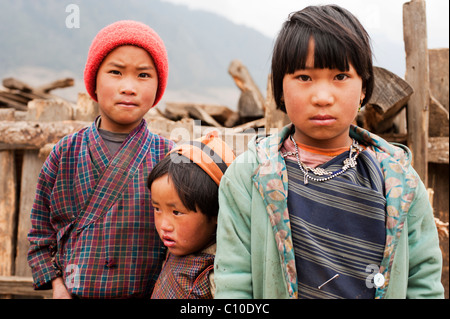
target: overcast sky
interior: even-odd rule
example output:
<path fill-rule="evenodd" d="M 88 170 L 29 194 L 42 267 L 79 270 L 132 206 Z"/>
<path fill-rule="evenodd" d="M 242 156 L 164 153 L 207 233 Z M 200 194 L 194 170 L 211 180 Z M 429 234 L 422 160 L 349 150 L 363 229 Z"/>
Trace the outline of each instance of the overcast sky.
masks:
<path fill-rule="evenodd" d="M 358 17 L 369 33 L 381 33 L 393 41 L 403 42 L 402 17 L 402 8 L 405 0 L 334 0 L 329 1 L 309 0 L 162 0 L 168 2 L 185 5 L 192 9 L 200 9 L 217 13 L 226 17 L 235 23 L 245 25 L 253 28 L 272 38 L 276 36 L 282 24 L 286 19 L 289 13 L 299 10 L 308 5 L 313 5 L 335 3 L 349 10 Z M 427 25 L 429 48 L 449 47 L 449 0 L 426 0 Z"/>

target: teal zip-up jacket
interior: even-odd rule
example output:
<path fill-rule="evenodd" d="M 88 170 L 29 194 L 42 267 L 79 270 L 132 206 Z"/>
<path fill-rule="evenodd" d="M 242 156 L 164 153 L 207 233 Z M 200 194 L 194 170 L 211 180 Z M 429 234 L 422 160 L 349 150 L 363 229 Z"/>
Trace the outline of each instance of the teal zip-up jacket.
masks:
<path fill-rule="evenodd" d="M 288 180 L 285 162 L 279 150 L 291 129 L 290 125 L 285 127 L 277 134 L 266 137 L 256 137 L 250 142 L 248 151 L 239 156 L 227 170 L 222 179 L 219 190 L 219 210 L 215 267 L 216 298 L 298 298 L 298 286 L 287 202 Z M 382 262 L 379 269 L 368 272 L 368 277 L 380 272 L 384 279 L 384 284 L 376 289 L 375 298 L 444 298 L 444 290 L 441 282 L 442 258 L 437 231 L 426 188 L 411 165 L 411 152 L 404 146 L 391 144 L 376 135 L 356 126 L 350 126 L 350 136 L 373 151 L 379 163 L 385 179 L 386 199 L 386 244 Z"/>

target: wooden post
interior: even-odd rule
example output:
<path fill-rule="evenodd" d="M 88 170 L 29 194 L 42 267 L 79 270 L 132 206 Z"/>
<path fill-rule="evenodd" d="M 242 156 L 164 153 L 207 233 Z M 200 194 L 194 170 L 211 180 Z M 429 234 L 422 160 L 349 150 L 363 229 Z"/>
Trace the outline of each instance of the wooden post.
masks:
<path fill-rule="evenodd" d="M 18 276 L 31 277 L 31 272 L 27 260 L 27 256 L 29 245 L 27 235 L 31 227 L 30 215 L 35 196 L 38 176 L 40 172 L 45 159 L 38 158 L 39 149 L 24 150 L 23 159 L 19 207 L 17 229 L 17 235 L 15 269 L 14 275 Z M 63 101 L 55 100 L 46 100 L 36 99 L 28 102 L 28 110 L 26 116 L 28 120 L 44 125 L 48 123 L 65 123 L 62 121 L 71 121 L 73 114 L 73 110 L 71 104 Z"/>
<path fill-rule="evenodd" d="M 15 220 L 16 208 L 16 183 L 14 151 L 0 151 L 0 276 L 9 276 L 13 275 L 14 265 Z"/>
<path fill-rule="evenodd" d="M 429 114 L 428 110 L 429 106 L 429 69 L 427 39 L 426 10 L 426 4 L 424 0 L 413 0 L 403 5 L 403 17 L 404 39 L 406 58 L 406 70 L 405 79 L 412 87 L 414 91 L 409 100 L 407 112 L 408 128 L 408 145 L 413 154 L 413 165 L 424 183 L 427 185 L 428 179 L 428 140 Z"/>
<path fill-rule="evenodd" d="M 31 277 L 31 271 L 27 261 L 27 255 L 29 247 L 29 243 L 27 237 L 29 231 L 31 227 L 30 215 L 35 196 L 38 176 L 42 167 L 44 160 L 38 157 L 38 150 L 25 150 L 23 157 L 20 198 L 20 204 L 18 220 L 17 241 L 16 247 L 17 254 L 15 262 L 15 271 L 14 275 L 18 276 Z"/>
<path fill-rule="evenodd" d="M 230 64 L 228 71 L 241 91 L 241 96 L 239 100 L 238 106 L 238 110 L 240 117 L 247 118 L 256 118 L 264 116 L 265 108 L 265 101 L 259 89 L 253 80 L 247 68 L 243 65 L 241 61 L 237 60 L 233 60 Z"/>

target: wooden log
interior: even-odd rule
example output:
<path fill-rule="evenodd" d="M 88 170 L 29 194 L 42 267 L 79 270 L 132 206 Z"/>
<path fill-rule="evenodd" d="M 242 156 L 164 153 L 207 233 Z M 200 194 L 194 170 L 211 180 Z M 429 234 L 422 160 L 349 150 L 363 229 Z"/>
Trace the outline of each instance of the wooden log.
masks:
<path fill-rule="evenodd" d="M 18 91 L 14 94 L 19 95 L 23 98 L 30 99 L 28 100 L 39 99 L 52 99 L 50 98 L 58 99 L 62 99 L 53 95 L 43 93 L 27 92 L 22 91 Z"/>
<path fill-rule="evenodd" d="M 52 90 L 60 88 L 64 88 L 73 86 L 74 84 L 74 79 L 72 78 L 64 78 L 66 79 L 62 79 L 51 82 L 38 87 L 33 90 L 36 91 L 45 93 L 49 93 Z"/>
<path fill-rule="evenodd" d="M 74 106 L 70 103 L 61 99 L 57 100 L 51 99 L 34 99 L 28 103 L 28 107 L 27 114 L 25 119 L 31 121 L 47 122 L 72 120 Z"/>
<path fill-rule="evenodd" d="M 429 137 L 438 137 L 449 136 L 449 112 L 435 97 L 430 94 L 429 126 Z"/>
<path fill-rule="evenodd" d="M 50 144 L 45 144 L 44 146 L 40 148 L 38 154 L 38 158 L 43 162 L 45 161 L 53 149 L 55 145 L 54 143 L 48 143 Z"/>
<path fill-rule="evenodd" d="M 221 125 L 215 120 L 205 111 L 199 107 L 194 105 L 189 105 L 191 106 L 186 106 L 187 111 L 188 111 L 190 116 L 196 119 L 198 119 L 208 124 L 209 125 L 216 127 L 221 127 Z"/>
<path fill-rule="evenodd" d="M 2 94 L 0 94 L 0 105 L 4 104 L 3 105 L 14 108 L 14 109 L 23 111 L 27 110 L 27 106 L 9 97 Z"/>
<path fill-rule="evenodd" d="M 429 137 L 427 146 L 428 150 L 428 159 L 430 163 L 449 164 L 449 137 Z"/>
<path fill-rule="evenodd" d="M 32 87 L 25 83 L 21 81 L 14 78 L 6 78 L 4 79 L 3 79 L 2 83 L 4 87 L 9 89 L 22 91 L 25 92 L 33 92 L 33 87 Z"/>
<path fill-rule="evenodd" d="M 260 91 L 255 83 L 252 78 L 247 68 L 243 65 L 241 61 L 237 60 L 233 60 L 230 64 L 228 71 L 234 80 L 236 84 L 241 91 L 241 96 L 240 100 L 238 104 L 238 112 L 241 118 L 243 117 L 247 117 L 251 118 L 256 117 L 260 117 L 264 116 L 265 108 L 265 101 Z"/>
<path fill-rule="evenodd" d="M 23 97 L 25 96 L 20 95 L 20 91 L 14 90 L 10 90 L 12 91 L 0 91 L 0 96 L 7 98 L 13 101 L 17 102 L 26 106 L 30 100 L 28 97 Z"/>
<path fill-rule="evenodd" d="M 449 173 L 448 154 L 447 156 L 447 163 L 429 163 L 428 183 L 429 187 L 433 189 L 434 193 L 432 205 L 433 209 L 434 217 L 447 224 L 449 220 Z M 440 249 L 441 247 L 443 261 L 442 268 L 442 274 L 441 281 L 445 289 L 445 298 L 449 298 L 449 254 L 449 237 L 441 235 L 439 239 Z M 440 225 L 437 225 L 439 230 Z M 448 136 L 447 138 L 447 144 L 448 142 Z"/>
<path fill-rule="evenodd" d="M 207 104 L 186 102 L 166 102 L 165 109 L 163 115 L 169 119 L 175 121 L 179 120 L 183 118 L 189 118 L 190 116 L 189 112 L 187 108 L 194 106 L 199 108 L 203 110 L 216 121 L 221 125 L 227 127 L 231 127 L 235 125 L 239 121 L 239 117 L 238 113 L 234 111 L 223 105 Z"/>
<path fill-rule="evenodd" d="M 77 103 L 75 107 L 74 112 L 73 119 L 77 121 L 93 122 L 99 114 L 99 108 L 98 103 L 93 100 L 88 94 L 83 92 L 78 94 Z"/>
<path fill-rule="evenodd" d="M 438 49 L 428 49 L 429 57 L 429 66 L 430 88 L 431 95 L 433 95 L 444 107 L 449 112 L 449 48 L 442 48 Z"/>
<path fill-rule="evenodd" d="M 1 109 L 0 107 L 0 121 L 14 121 L 15 119 L 15 111 L 12 109 Z"/>
<path fill-rule="evenodd" d="M 370 100 L 361 113 L 362 117 L 363 127 L 374 133 L 379 134 L 389 132 L 399 132 L 399 129 L 395 127 L 394 120 L 395 118 L 406 104 L 413 92 L 412 88 L 407 82 L 388 70 L 380 67 L 374 67 L 374 89 Z"/>
<path fill-rule="evenodd" d="M 29 121 L 0 121 L 0 150 L 12 150 L 16 149 L 31 150 L 39 150 L 47 144 L 55 144 L 62 138 L 92 124 L 92 122 L 76 121 L 43 122 Z M 174 136 L 175 141 L 180 134 L 181 131 L 185 131 L 184 135 L 192 136 L 193 126 L 193 119 L 187 119 L 177 122 L 168 120 L 162 121 L 159 119 L 151 119 L 147 118 L 149 130 L 154 133 L 163 135 L 165 137 L 172 139 L 171 136 Z"/>
<path fill-rule="evenodd" d="M 14 122 L 6 121 L 0 121 L 0 150 L 25 149 L 39 149 L 49 143 L 55 143 L 65 136 L 75 132 L 92 124 L 91 122 L 73 121 L 46 122 L 24 121 L 18 121 Z"/>
<path fill-rule="evenodd" d="M 22 296 L 27 296 L 27 297 L 31 296 L 47 298 L 52 298 L 52 290 L 33 290 L 33 281 L 31 277 L 11 276 L 0 276 L 0 294 L 8 294 Z"/>
<path fill-rule="evenodd" d="M 166 105 L 163 114 L 165 117 L 173 121 L 177 121 L 182 119 L 185 118 L 189 118 L 189 112 L 183 107 L 187 104 L 186 103 L 182 103 L 166 102 Z"/>
<path fill-rule="evenodd" d="M 24 82 L 14 78 L 5 78 L 2 83 L 4 87 L 15 91 L 15 94 L 19 95 L 24 98 L 28 98 L 29 100 L 36 99 L 59 99 L 63 100 L 63 99 L 47 92 L 51 91 L 50 90 L 70 84 L 72 82 L 73 86 L 73 80 L 67 79 L 57 81 L 44 85 L 40 87 L 36 88 Z"/>
<path fill-rule="evenodd" d="M 404 80 L 395 74 L 381 67 L 374 67 L 374 89 L 371 97 L 368 103 L 378 108 L 383 115 L 383 119 L 388 119 L 397 115 L 402 107 L 405 106 L 408 100 L 413 93 L 413 88 Z"/>
<path fill-rule="evenodd" d="M 179 121 L 173 121 L 163 118 L 145 118 L 148 124 L 148 128 L 152 133 L 160 135 L 169 139 L 177 143 L 181 141 L 187 141 L 193 139 L 194 134 L 194 130 L 195 124 L 193 119 L 189 118 L 183 119 Z"/>
<path fill-rule="evenodd" d="M 428 178 L 428 157 L 429 93 L 429 69 L 427 39 L 426 10 L 426 4 L 424 0 L 413 0 L 403 5 L 403 18 L 404 38 L 406 58 L 406 72 L 405 79 L 410 84 L 414 91 L 409 100 L 407 116 L 408 124 L 408 145 L 413 154 L 413 166 L 426 186 Z"/>
<path fill-rule="evenodd" d="M 29 245 L 27 237 L 29 231 L 31 227 L 30 215 L 36 190 L 38 176 L 42 167 L 44 160 L 38 157 L 38 150 L 26 150 L 23 155 L 22 170 L 20 194 L 17 231 L 16 251 L 15 268 L 14 276 L 31 276 L 31 270 L 28 265 L 27 256 Z"/>
<path fill-rule="evenodd" d="M 16 218 L 16 190 L 17 186 L 15 172 L 15 168 L 14 151 L 0 151 L 0 234 L 0 275 L 5 276 L 9 276 L 13 274 L 14 258 L 15 253 L 14 249 Z"/>

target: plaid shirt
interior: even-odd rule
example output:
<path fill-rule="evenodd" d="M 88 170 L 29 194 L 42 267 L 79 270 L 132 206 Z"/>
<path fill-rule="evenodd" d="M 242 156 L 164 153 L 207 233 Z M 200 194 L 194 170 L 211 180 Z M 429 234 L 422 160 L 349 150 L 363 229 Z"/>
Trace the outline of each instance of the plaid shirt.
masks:
<path fill-rule="evenodd" d="M 30 243 L 28 259 L 32 271 L 35 289 L 48 289 L 52 279 L 62 275 L 70 293 L 83 298 L 149 297 L 159 273 L 164 256 L 165 250 L 155 229 L 149 190 L 146 185 L 147 177 L 150 171 L 165 155 L 173 146 L 173 142 L 147 131 L 147 123 L 143 120 L 140 126 L 131 132 L 116 155 L 111 156 L 94 123 L 90 126 L 64 138 L 58 143 L 44 164 L 38 179 L 36 195 L 31 214 L 32 227 L 28 236 Z"/>
<path fill-rule="evenodd" d="M 206 253 L 200 253 L 181 256 L 176 256 L 169 253 L 157 281 L 151 299 L 212 299 L 213 296 L 211 292 L 209 274 L 213 271 L 214 265 L 214 255 Z"/>

